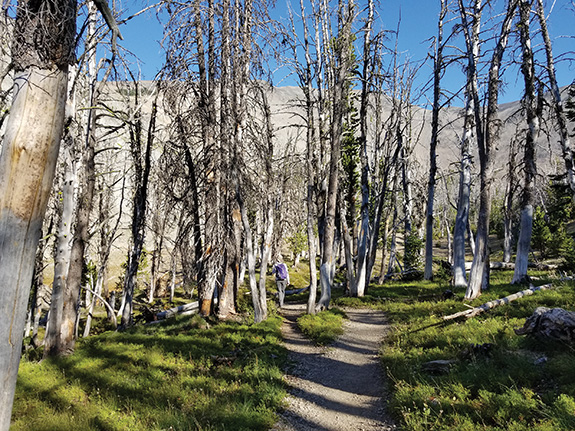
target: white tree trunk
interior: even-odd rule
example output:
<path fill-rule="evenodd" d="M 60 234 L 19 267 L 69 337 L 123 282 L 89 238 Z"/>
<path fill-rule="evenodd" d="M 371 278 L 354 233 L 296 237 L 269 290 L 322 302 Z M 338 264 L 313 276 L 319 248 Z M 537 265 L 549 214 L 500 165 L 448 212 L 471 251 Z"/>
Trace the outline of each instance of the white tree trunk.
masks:
<path fill-rule="evenodd" d="M 512 284 L 524 282 L 528 280 L 527 270 L 533 223 L 533 207 L 536 170 L 536 159 L 535 142 L 539 127 L 539 121 L 536 110 L 535 77 L 533 54 L 531 46 L 530 25 L 531 0 L 520 0 L 519 5 L 520 23 L 519 27 L 522 50 L 522 65 L 521 70 L 524 77 L 525 87 L 525 94 L 524 101 L 528 127 L 525 142 L 523 166 L 525 177 L 523 191 L 521 221 L 514 274 Z"/>
<path fill-rule="evenodd" d="M 74 192 L 76 180 L 77 180 L 75 163 L 68 151 L 65 172 L 65 177 L 62 189 L 62 198 L 63 204 L 61 217 L 58 229 L 56 251 L 54 277 L 50 308 L 50 318 L 47 325 L 46 335 L 44 341 L 44 357 L 62 354 L 62 332 L 64 321 L 64 303 L 66 299 L 66 287 L 68 276 L 73 238 L 72 231 L 75 209 L 75 201 Z"/>
<path fill-rule="evenodd" d="M 6 127 L 0 159 L 0 183 L 2 187 L 0 194 L 0 299 L 0 333 L 4 341 L 0 348 L 0 367 L 3 384 L 0 394 L 0 430 L 8 430 L 20 357 L 27 302 L 33 274 L 35 255 L 47 202 L 52 185 L 63 125 L 67 84 L 67 70 L 55 67 L 49 71 L 32 67 L 27 70 L 17 73 L 15 77 L 15 94 Z"/>
<path fill-rule="evenodd" d="M 453 247 L 453 260 L 454 286 L 459 287 L 467 286 L 465 267 L 466 232 L 469 225 L 469 213 L 471 182 L 471 162 L 470 145 L 474 137 L 475 120 L 474 115 L 479 106 L 475 106 L 478 99 L 477 64 L 479 60 L 480 46 L 481 0 L 475 0 L 473 7 L 472 23 L 468 22 L 468 13 L 461 0 L 459 0 L 459 9 L 466 43 L 467 57 L 466 109 L 463 136 L 461 144 L 460 179 L 457 212 L 454 230 Z"/>
<path fill-rule="evenodd" d="M 474 299 L 480 295 L 482 287 L 488 279 L 489 267 L 488 243 L 489 229 L 489 221 L 491 210 L 491 186 L 493 175 L 493 164 L 494 158 L 493 151 L 496 151 L 496 145 L 499 138 L 501 123 L 497 115 L 500 80 L 499 73 L 503 55 L 506 48 L 517 6 L 518 0 L 509 0 L 505 16 L 490 63 L 488 82 L 488 88 L 487 117 L 485 121 L 485 135 L 483 139 L 483 131 L 477 125 L 481 123 L 479 106 L 475 106 L 478 144 L 480 159 L 480 204 L 478 222 L 476 248 L 468 285 L 465 296 L 466 299 Z"/>

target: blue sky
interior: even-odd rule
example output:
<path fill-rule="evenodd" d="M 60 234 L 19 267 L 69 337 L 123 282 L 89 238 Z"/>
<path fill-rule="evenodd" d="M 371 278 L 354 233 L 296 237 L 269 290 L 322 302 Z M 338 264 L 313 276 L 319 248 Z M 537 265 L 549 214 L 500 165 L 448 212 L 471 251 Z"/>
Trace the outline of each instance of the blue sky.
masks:
<path fill-rule="evenodd" d="M 379 0 L 376 11 L 380 23 L 386 30 L 395 30 L 400 16 L 401 20 L 398 47 L 403 56 L 414 62 L 425 58 L 430 43 L 428 39 L 436 35 L 437 29 L 437 18 L 439 10 L 439 0 Z M 153 79 L 162 64 L 163 58 L 159 42 L 162 36 L 162 28 L 153 12 L 140 15 L 121 27 L 121 31 L 124 37 L 122 44 L 140 59 L 142 79 Z M 554 42 L 554 50 L 555 56 L 575 49 L 574 31 L 575 13 L 569 0 L 557 0 L 548 18 L 548 27 Z M 512 70 L 507 75 L 508 84 L 500 99 L 501 103 L 517 100 L 521 97 L 522 87 L 521 75 L 518 70 Z M 570 84 L 575 77 L 575 63 L 564 62 L 557 65 L 558 80 L 561 86 Z M 448 73 L 444 84 L 455 88 L 463 78 L 460 66 L 454 66 L 453 70 Z M 281 20 L 287 18 L 287 5 L 290 0 L 277 0 L 276 8 L 272 13 L 273 18 Z M 289 78 L 282 80 L 282 75 L 286 75 L 288 71 L 281 71 L 274 78 L 274 83 L 282 85 L 296 85 Z M 133 12 L 146 5 L 146 1 L 127 1 L 129 11 Z M 427 80 L 431 72 L 429 68 L 423 68 L 420 82 Z M 553 0 L 545 0 L 546 10 L 548 13 Z M 299 10 L 299 0 L 292 0 L 295 9 Z"/>

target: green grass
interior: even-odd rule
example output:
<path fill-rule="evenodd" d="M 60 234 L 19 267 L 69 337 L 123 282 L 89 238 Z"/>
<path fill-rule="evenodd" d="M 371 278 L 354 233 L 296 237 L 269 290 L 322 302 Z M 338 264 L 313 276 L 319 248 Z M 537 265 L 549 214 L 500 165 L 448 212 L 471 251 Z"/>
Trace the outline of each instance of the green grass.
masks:
<path fill-rule="evenodd" d="M 331 308 L 331 309 L 320 312 L 314 315 L 305 314 L 298 318 L 297 322 L 300 329 L 305 335 L 319 345 L 326 345 L 331 343 L 339 336 L 343 333 L 343 327 L 344 319 L 346 316 L 344 312 L 336 308 Z"/>
<path fill-rule="evenodd" d="M 161 324 L 137 327 L 125 332 L 111 332 L 81 340 L 74 354 L 68 357 L 39 362 L 23 359 L 20 367 L 13 413 L 11 430 L 212 430 L 266 430 L 276 421 L 276 411 L 281 408 L 286 389 L 282 379 L 282 367 L 286 359 L 285 349 L 281 346 L 280 318 L 275 317 L 256 325 L 246 325 L 230 322 L 213 324 L 208 329 L 199 316 L 177 318 Z"/>
<path fill-rule="evenodd" d="M 575 430 L 575 351 L 568 346 L 517 336 L 512 329 L 520 327 L 537 306 L 558 307 L 575 310 L 575 288 L 573 284 L 557 285 L 557 289 L 538 292 L 474 318 L 443 323 L 439 317 L 466 309 L 462 302 L 464 291 L 457 291 L 455 299 L 441 300 L 442 286 L 429 282 L 397 283 L 370 288 L 370 294 L 387 298 L 376 302 L 386 312 L 392 329 L 381 351 L 382 360 L 393 387 L 390 408 L 404 430 Z M 476 306 L 492 299 L 500 298 L 523 288 L 509 284 L 512 272 L 492 272 L 491 289 L 470 304 Z M 440 359 L 453 361 L 451 371 L 445 374 L 430 374 L 421 366 L 426 362 Z"/>

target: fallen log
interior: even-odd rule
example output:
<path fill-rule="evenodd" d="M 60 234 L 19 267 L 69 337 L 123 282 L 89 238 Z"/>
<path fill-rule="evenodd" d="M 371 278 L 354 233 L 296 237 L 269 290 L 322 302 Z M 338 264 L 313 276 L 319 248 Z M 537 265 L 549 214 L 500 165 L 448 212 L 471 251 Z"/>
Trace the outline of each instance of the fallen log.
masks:
<path fill-rule="evenodd" d="M 507 304 L 522 297 L 531 295 L 537 291 L 542 290 L 547 290 L 551 288 L 553 284 L 547 284 L 540 286 L 532 286 L 528 289 L 516 293 L 503 298 L 487 302 L 480 306 L 459 312 L 451 315 L 445 316 L 441 319 L 445 321 L 455 319 L 462 317 L 471 318 L 475 316 L 498 306 Z"/>
<path fill-rule="evenodd" d="M 490 269 L 501 270 L 513 270 L 515 267 L 515 263 L 511 262 L 490 262 Z M 534 268 L 538 270 L 545 271 L 556 270 L 559 266 L 552 264 L 536 263 L 530 262 L 528 265 L 529 268 Z M 470 261 L 465 262 L 465 267 L 466 271 L 470 270 L 472 266 L 472 262 Z"/>
<path fill-rule="evenodd" d="M 570 344 L 575 344 L 575 312 L 571 312 L 560 308 L 555 308 L 551 309 L 544 307 L 538 307 L 531 316 L 527 318 L 523 328 L 514 329 L 517 335 L 532 335 L 538 338 L 546 340 L 553 340 Z"/>
<path fill-rule="evenodd" d="M 199 301 L 194 301 L 196 302 L 189 303 L 160 312 L 156 314 L 156 319 L 159 320 L 167 319 L 176 315 L 184 315 L 195 314 L 199 312 Z"/>

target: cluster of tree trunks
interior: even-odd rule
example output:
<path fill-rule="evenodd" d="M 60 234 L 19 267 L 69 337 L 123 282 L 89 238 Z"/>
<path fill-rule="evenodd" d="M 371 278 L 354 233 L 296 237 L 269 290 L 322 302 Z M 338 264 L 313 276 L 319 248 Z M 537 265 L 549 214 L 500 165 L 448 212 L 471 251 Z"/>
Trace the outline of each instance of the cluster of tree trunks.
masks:
<path fill-rule="evenodd" d="M 489 237 L 495 163 L 502 126 L 498 105 L 509 42 L 516 33 L 525 90 L 521 114 L 525 120 L 518 128 L 508 165 L 505 262 L 511 260 L 511 215 L 519 179 L 514 152 L 522 151 L 521 223 L 513 282 L 526 282 L 536 191 L 536 140 L 541 126 L 542 90 L 535 86 L 544 81 L 552 92 L 549 102 L 559 134 L 567 181 L 575 196 L 575 170 L 565 110 L 555 74 L 555 64 L 542 0 L 508 0 L 493 24 L 489 43 L 484 36 L 483 15 L 487 9 L 482 0 L 442 2 L 430 56 L 433 60 L 431 131 L 426 190 L 417 187 L 412 153 L 420 130 L 414 120 L 414 80 L 421 67 L 403 59 L 396 46 L 390 50 L 384 46 L 385 32 L 377 31 L 374 1 L 340 0 L 334 9 L 325 1 L 300 2 L 300 23 L 290 14 L 291 30 L 270 27 L 266 4 L 249 0 L 163 1 L 159 6 L 168 18 L 165 34 L 166 63 L 157 86 L 147 87 L 126 67 L 127 82 L 117 88 L 125 103 L 119 108 L 102 96 L 102 86 L 125 59 L 119 58 L 115 40 L 122 37 L 105 0 L 94 0 L 87 5 L 86 38 L 80 64 L 75 68 L 77 1 L 51 0 L 43 2 L 19 2 L 14 30 L 12 63 L 14 87 L 12 106 L 5 126 L 0 164 L 0 272 L 2 319 L 0 330 L 8 342 L 0 349 L 0 368 L 5 370 L 5 389 L 0 396 L 0 428 L 7 430 L 30 290 L 36 265 L 36 281 L 29 321 L 40 321 L 43 249 L 36 254 L 62 141 L 61 172 L 57 179 L 62 197 L 49 219 L 56 227 L 54 280 L 44 348 L 46 356 L 72 353 L 78 332 L 82 287 L 87 311 L 84 336 L 89 335 L 97 300 L 103 303 L 112 319 L 120 318 L 121 328 L 132 325 L 141 264 L 146 254 L 146 240 L 153 245 L 147 299 L 152 303 L 158 292 L 157 278 L 166 255 L 170 254 L 170 299 L 179 281 L 190 293 L 197 286 L 199 301 L 183 308 L 226 319 L 235 313 L 239 287 L 247 270 L 256 323 L 267 318 L 267 275 L 271 260 L 280 257 L 285 238 L 297 224 L 306 224 L 310 278 L 308 313 L 329 307 L 336 269 L 344 258 L 350 295 L 364 296 L 374 275 L 377 251 L 383 249 L 378 282 L 396 271 L 413 272 L 420 265 L 418 245 L 425 229 L 425 279 L 433 277 L 433 249 L 438 177 L 437 154 L 442 132 L 441 110 L 452 102 L 441 86 L 446 68 L 456 62 L 465 64 L 464 105 L 452 260 L 455 286 L 466 287 L 466 299 L 475 299 L 489 282 Z M 291 51 L 290 66 L 297 76 L 303 95 L 300 113 L 305 131 L 305 155 L 297 154 L 294 141 L 278 149 L 262 45 Z M 119 311 L 105 292 L 108 262 L 119 231 L 124 203 L 131 203 L 130 235 Z M 479 203 L 476 238 L 471 233 L 470 210 L 474 146 L 479 154 Z M 545 287 L 530 289 L 445 318 L 471 317 Z M 100 174 L 118 163 L 105 145 L 118 149 L 119 135 L 126 139 L 126 172 Z M 538 76 L 532 42 L 536 36 L 543 42 L 545 57 L 544 76 Z M 555 312 L 533 318 L 523 331 L 536 331 L 543 321 L 571 321 Z M 463 34 L 463 57 L 448 54 L 454 37 Z M 109 36 L 109 57 L 97 62 L 98 43 Z M 468 280 L 466 276 L 466 241 L 472 242 L 473 260 Z M 93 243 L 97 257 L 89 277 L 87 250 Z M 458 21 L 451 35 L 444 35 L 444 25 L 450 18 Z M 121 189 L 120 205 L 113 202 L 112 188 Z M 405 256 L 400 260 L 397 245 L 402 236 Z M 99 27 L 97 10 L 108 26 Z M 361 20 L 361 39 L 353 33 Z M 317 300 L 317 273 L 322 294 Z M 270 43 L 278 33 L 282 43 Z M 182 310 L 165 311 L 164 318 Z M 383 103 L 392 107 L 384 116 Z M 159 110 L 166 118 L 160 126 Z M 444 210 L 447 230 L 452 229 Z M 307 202 L 304 215 L 299 203 Z"/>

